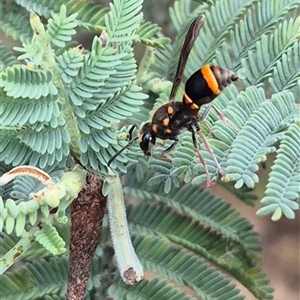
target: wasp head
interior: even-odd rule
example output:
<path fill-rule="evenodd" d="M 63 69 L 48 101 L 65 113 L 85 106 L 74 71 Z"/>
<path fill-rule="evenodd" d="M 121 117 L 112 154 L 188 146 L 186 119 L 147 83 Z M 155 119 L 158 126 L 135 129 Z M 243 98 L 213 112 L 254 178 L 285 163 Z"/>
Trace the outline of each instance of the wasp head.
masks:
<path fill-rule="evenodd" d="M 151 149 L 155 144 L 156 137 L 155 136 L 155 131 L 154 133 L 152 124 L 148 123 L 146 123 L 142 128 L 140 132 L 139 144 L 145 155 L 151 155 Z"/>

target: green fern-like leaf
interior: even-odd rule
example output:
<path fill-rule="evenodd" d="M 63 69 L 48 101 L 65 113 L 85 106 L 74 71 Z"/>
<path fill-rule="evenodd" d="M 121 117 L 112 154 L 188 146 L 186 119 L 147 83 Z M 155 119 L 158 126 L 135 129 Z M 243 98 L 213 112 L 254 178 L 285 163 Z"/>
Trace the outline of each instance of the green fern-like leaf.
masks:
<path fill-rule="evenodd" d="M 41 244 L 49 251 L 53 254 L 55 255 L 63 253 L 66 251 L 65 247 L 65 243 L 59 235 L 56 230 L 51 224 L 45 223 L 44 223 L 42 228 L 40 231 L 36 231 L 35 234 L 36 241 L 37 241 Z"/>
<path fill-rule="evenodd" d="M 66 51 L 61 55 L 57 57 L 58 64 L 56 66 L 57 71 L 61 74 L 61 78 L 66 84 L 70 84 L 78 74 L 79 70 L 83 65 L 84 56 L 83 55 L 79 48 L 75 47 L 77 48 L 72 48 L 67 51 Z"/>
<path fill-rule="evenodd" d="M 1 161 L 3 161 L 7 164 L 11 164 L 15 165 L 19 164 L 23 164 L 29 161 L 33 165 L 37 165 L 43 168 L 55 165 L 58 161 L 62 161 L 69 155 L 69 148 L 68 146 L 70 139 L 64 128 L 60 127 L 60 124 L 54 123 L 53 126 L 36 131 L 28 128 L 22 129 L 18 132 L 10 130 L 1 132 L 2 137 L 1 150 Z M 52 128 L 56 126 L 56 129 Z"/>
<path fill-rule="evenodd" d="M 1 239 L 0 248 L 0 253 L 1 257 L 7 252 L 11 249 L 13 248 L 16 243 L 17 239 L 17 237 L 13 235 L 8 235 L 3 232 L 1 228 L 0 241 Z"/>
<path fill-rule="evenodd" d="M 66 289 L 66 275 L 68 271 L 68 260 L 63 256 L 62 258 L 52 258 L 49 262 L 43 259 L 26 265 L 17 273 L 7 273 L 1 276 L 1 285 L 2 297 L 7 300 L 18 299 L 38 299 L 44 297 L 47 295 L 63 295 Z M 13 290 L 10 288 L 13 284 Z"/>
<path fill-rule="evenodd" d="M 62 5 L 60 10 L 59 15 L 57 15 L 53 14 L 52 19 L 49 19 L 47 28 L 47 32 L 50 38 L 50 41 L 55 45 L 60 48 L 61 48 L 65 47 L 66 43 L 67 42 L 71 41 L 72 35 L 73 35 L 77 32 L 74 29 L 77 25 L 75 21 L 76 16 L 79 14 L 75 13 L 67 17 L 66 12 L 66 6 Z"/>
<path fill-rule="evenodd" d="M 66 4 L 68 12 L 72 14 L 72 13 L 76 13 L 79 15 L 76 19 L 78 26 L 82 27 L 88 30 L 99 32 L 101 32 L 104 28 L 105 23 L 104 22 L 104 18 L 106 14 L 107 14 L 109 10 L 98 5 L 94 3 L 87 2 L 82 0 L 81 1 L 73 0 L 72 1 L 68 1 Z"/>
<path fill-rule="evenodd" d="M 84 1 L 63 1 L 65 0 L 57 1 L 38 1 L 34 0 L 26 1 L 18 0 L 20 1 L 16 1 L 20 6 L 16 6 L 16 11 L 21 11 L 21 6 L 27 11 L 33 11 L 39 15 L 49 19 L 54 13 L 59 13 L 61 6 L 65 4 L 69 13 L 69 14 L 78 13 L 78 18 L 77 16 L 76 22 L 79 26 L 88 30 L 92 30 L 100 32 L 104 29 L 104 16 L 109 10 L 93 3 L 87 3 Z M 6 24 L 9 23 L 8 20 L 11 20 L 11 26 L 5 25 L 6 31 L 9 35 L 16 39 L 20 39 L 22 42 L 27 41 L 31 36 L 31 29 L 29 24 L 27 22 L 27 26 L 22 26 L 25 22 L 26 16 L 24 16 L 24 12 L 20 14 L 18 19 L 18 23 L 14 22 L 14 17 L 17 13 L 13 14 L 10 9 L 9 14 L 10 15 L 4 14 L 6 17 Z M 19 31 L 24 32 L 23 37 L 19 38 Z M 17 29 L 19 30 L 14 30 L 14 26 L 18 26 Z M 23 24 L 19 26 L 18 24 Z M 9 27 L 11 29 L 8 31 Z"/>
<path fill-rule="evenodd" d="M 292 47 L 288 48 L 287 52 L 282 55 L 281 59 L 276 62 L 276 68 L 274 69 L 273 76 L 268 79 L 272 87 L 275 92 L 279 92 L 284 89 L 286 90 L 290 89 L 293 90 L 296 95 L 300 92 L 300 72 L 298 67 L 297 69 L 297 63 L 300 59 L 300 47 L 299 42 L 293 45 Z M 299 103 L 299 101 L 297 98 L 296 102 Z"/>
<path fill-rule="evenodd" d="M 54 0 L 50 1 L 44 0 L 41 1 L 37 0 L 28 0 L 30 1 L 24 0 L 15 0 L 15 2 L 19 5 L 23 7 L 28 11 L 32 11 L 36 13 L 41 16 L 43 16 L 46 18 L 50 18 L 52 12 L 59 12 L 60 8 L 64 3 L 66 1 L 60 0 L 58 1 Z"/>
<path fill-rule="evenodd" d="M 45 97 L 49 95 L 57 95 L 57 91 L 56 87 L 52 84 L 52 74 L 49 72 L 34 72 L 29 70 L 24 66 L 15 66 L 13 67 L 8 67 L 5 72 L 1 74 L 1 87 L 3 87 L 5 92 L 6 92 L 7 96 L 15 98 L 22 97 L 20 98 L 38 99 L 42 96 Z"/>
<path fill-rule="evenodd" d="M 132 51 L 131 44 L 137 36 L 133 33 L 138 29 L 139 22 L 141 18 L 139 11 L 141 7 L 141 2 L 135 2 L 134 6 L 130 1 L 127 3 L 120 2 L 115 7 L 111 6 L 111 11 L 105 19 L 108 37 L 107 47 L 101 47 L 100 40 L 95 37 L 92 47 L 92 52 L 94 55 L 86 60 L 83 66 L 79 71 L 79 76 L 72 82 L 70 87 L 72 91 L 70 97 L 73 105 L 76 106 L 75 113 L 79 119 L 79 130 L 83 133 L 80 145 L 82 163 L 102 172 L 106 172 L 104 165 L 108 161 L 114 150 L 109 148 L 115 147 L 114 136 L 110 128 L 112 123 L 116 123 L 131 116 L 134 112 L 138 110 L 137 106 L 143 104 L 141 100 L 146 97 L 140 93 L 141 89 L 133 82 L 134 77 L 132 73 L 136 72 L 136 66 Z M 116 42 L 123 43 L 117 49 L 112 47 Z M 122 22 L 127 25 L 120 30 L 118 26 Z M 125 32 L 132 32 L 132 35 L 126 35 Z M 124 10 L 119 10 L 124 5 Z"/>
<path fill-rule="evenodd" d="M 16 3 L 12 3 L 8 10 L 5 5 L 1 4 L 1 8 L 2 16 L 0 22 L 0 27 L 3 32 L 8 36 L 15 40 L 20 40 L 21 42 L 25 42 L 29 43 L 32 37 L 33 32 L 29 22 L 28 21 L 28 13 L 24 12 L 21 7 L 15 4 Z"/>
<path fill-rule="evenodd" d="M 135 41 L 146 45 L 149 46 L 161 49 L 165 49 L 164 44 L 168 44 L 170 40 L 168 38 L 160 37 L 156 39 L 151 38 L 155 35 L 159 33 L 160 29 L 156 24 L 153 24 L 149 22 L 146 22 L 140 26 L 136 33 L 137 33 L 138 37 Z"/>
<path fill-rule="evenodd" d="M 275 147 L 273 146 L 278 140 L 282 138 L 282 134 L 276 130 L 276 124 L 281 123 L 285 118 L 286 122 L 286 126 L 288 126 L 288 120 L 292 118 L 294 114 L 294 104 L 292 95 L 285 94 L 282 99 L 276 97 L 273 101 L 279 106 L 278 110 L 275 104 L 266 101 L 262 103 L 257 111 L 252 114 L 245 124 L 232 144 L 230 153 L 228 157 L 226 171 L 229 180 L 236 180 L 236 189 L 245 184 L 252 189 L 258 180 L 258 176 L 255 174 L 258 169 L 258 164 L 266 160 L 266 155 L 275 151 Z M 275 124 L 274 120 L 278 120 Z"/>
<path fill-rule="evenodd" d="M 264 206 L 258 210 L 257 214 L 264 215 L 272 213 L 274 220 L 278 220 L 283 213 L 288 218 L 293 219 L 295 216 L 294 210 L 299 210 L 299 204 L 295 200 L 299 199 L 300 195 L 300 188 L 299 190 L 300 183 L 299 179 L 300 165 L 300 147 L 299 143 L 300 137 L 300 127 L 296 124 L 292 124 L 289 131 L 284 136 L 282 142 L 278 151 L 276 159 L 271 171 L 266 191 L 265 190 L 266 196 L 260 201 Z"/>
<path fill-rule="evenodd" d="M 140 13 L 142 6 L 142 0 L 134 1 L 135 0 L 129 1 L 116 0 L 112 6 L 111 4 L 111 9 L 109 13 L 105 17 L 105 22 L 107 31 L 109 38 L 109 42 L 112 43 L 126 42 L 131 41 L 137 37 L 135 33 L 138 27 L 138 25 L 142 20 L 142 16 Z"/>
<path fill-rule="evenodd" d="M 137 294 L 142 298 L 149 299 L 149 297 L 154 297 L 154 299 L 158 299 L 191 300 L 196 299 L 192 297 L 179 290 L 174 288 L 172 285 L 168 285 L 165 281 L 160 280 L 157 278 L 155 278 L 150 281 L 145 280 L 140 283 L 133 286 L 124 285 L 126 284 L 120 285 L 116 285 L 114 284 L 110 287 L 108 292 L 111 297 L 119 298 L 124 296 L 130 299 L 135 298 Z"/>
<path fill-rule="evenodd" d="M 266 36 L 263 36 L 261 41 L 257 42 L 257 46 L 255 51 L 249 51 L 247 58 L 242 60 L 242 66 L 253 71 L 247 74 L 247 81 L 251 84 L 258 84 L 261 82 L 265 81 L 266 78 L 270 78 L 272 74 L 272 70 L 276 70 L 275 72 L 277 73 L 284 70 L 277 69 L 282 65 L 281 62 L 283 59 L 286 60 L 286 56 L 291 57 L 291 60 L 298 61 L 299 50 L 299 43 L 294 43 L 292 47 L 287 47 L 287 44 L 279 46 L 285 46 L 287 49 L 280 52 L 281 49 L 275 49 L 279 52 L 274 51 L 272 54 L 270 47 L 267 45 L 272 45 L 272 49 L 276 48 Z M 292 88 L 296 84 L 299 77 L 299 70 L 296 68 L 292 68 L 284 73 L 286 77 L 289 76 L 291 77 L 286 79 L 287 80 L 286 84 L 288 88 Z M 296 34 L 296 35 L 300 35 L 300 28 Z M 253 65 L 249 68 L 247 65 L 248 63 Z M 260 60 L 256 57 L 265 57 Z M 268 53 L 268 55 L 263 55 L 263 53 Z M 292 82 L 288 82 L 290 79 Z M 292 37 L 295 38 L 295 36 Z M 281 87 L 284 88 L 284 86 Z"/>
<path fill-rule="evenodd" d="M 249 8 L 243 19 L 239 21 L 229 33 L 230 43 L 230 47 L 228 47 L 226 41 L 219 50 L 217 60 L 220 65 L 226 64 L 227 68 L 237 70 L 241 65 L 241 59 L 248 55 L 248 52 L 252 50 L 257 46 L 256 42 L 261 38 L 261 36 L 272 32 L 289 11 L 297 11 L 298 6 L 298 2 L 294 0 L 285 0 L 275 4 L 275 2 L 270 3 L 268 0 L 254 2 Z M 280 51 L 281 45 L 285 46 L 289 39 L 287 35 L 287 40 L 272 40 L 276 43 L 272 49 L 272 52 Z M 265 42 L 264 54 L 268 51 L 265 47 L 269 46 Z M 275 53 L 270 53 L 271 60 L 273 59 L 272 55 Z M 220 59 L 222 56 L 228 59 Z M 261 63 L 265 64 L 260 58 Z M 258 55 L 258 59 L 262 56 Z"/>
<path fill-rule="evenodd" d="M 166 199 L 164 201 L 162 190 L 163 192 L 163 184 L 159 185 L 158 193 L 156 196 L 157 200 L 162 201 L 179 211 L 179 213 L 186 214 L 199 221 L 208 223 L 214 230 L 219 231 L 225 236 L 241 244 L 243 248 L 247 248 L 256 251 L 258 250 L 257 245 L 258 240 L 256 238 L 250 241 L 247 241 L 247 235 L 251 235 L 251 231 L 244 235 L 245 242 L 233 232 L 238 232 L 238 228 L 229 228 L 232 221 L 232 224 L 239 223 L 237 220 L 231 220 L 231 213 L 233 218 L 235 214 L 233 210 L 232 210 L 225 204 L 221 205 L 220 202 L 206 191 L 203 191 L 200 195 L 198 189 L 194 187 L 185 189 L 172 189 L 171 195 Z M 129 187 L 134 186 L 134 180 L 128 181 L 128 185 L 125 189 L 125 192 L 140 199 L 149 199 L 151 187 L 147 187 L 147 190 L 144 192 L 141 190 Z M 210 208 L 211 206 L 220 207 L 223 211 L 224 215 L 220 216 L 218 212 L 212 213 L 216 210 Z M 202 200 L 204 205 L 209 200 L 211 205 L 206 210 L 205 206 L 201 210 Z M 141 223 L 151 224 L 151 218 L 147 218 Z M 244 228 L 248 231 L 251 230 L 251 226 L 249 224 Z M 228 224 L 222 219 L 226 220 L 225 215 L 227 215 L 229 224 Z M 160 223 L 164 218 L 159 218 L 156 222 Z M 196 240 L 199 239 L 195 237 L 198 235 L 195 231 L 194 235 Z M 144 211 L 139 207 L 140 214 Z M 195 194 L 199 194 L 199 197 L 195 197 Z M 131 214 L 129 214 L 129 219 L 131 219 Z M 220 226 L 219 222 L 221 222 L 223 226 Z M 139 217 L 137 215 L 134 219 Z M 174 216 L 174 222 L 176 219 Z M 204 232 L 206 231 L 203 227 Z"/>
<path fill-rule="evenodd" d="M 18 63 L 15 56 L 14 56 L 12 52 L 7 49 L 3 43 L 4 42 L 0 42 L 0 47 L 1 63 L 0 61 L 1 66 L 0 67 L 0 71 L 3 71 L 6 67 L 14 65 Z"/>
<path fill-rule="evenodd" d="M 188 249 L 205 261 L 208 265 L 213 264 L 230 274 L 237 279 L 251 291 L 257 298 L 262 299 L 270 297 L 271 290 L 267 286 L 267 281 L 259 268 L 255 267 L 256 262 L 261 259 L 257 253 L 260 249 L 257 236 L 253 233 L 251 225 L 244 219 L 240 218 L 239 214 L 220 200 L 211 195 L 208 191 L 191 186 L 187 186 L 172 190 L 167 197 L 164 193 L 164 184 L 160 184 L 155 193 L 152 188 L 146 185 L 147 178 L 137 186 L 137 181 L 131 172 L 126 176 L 125 193 L 142 201 L 135 207 L 129 207 L 128 216 L 131 231 L 140 234 L 153 235 L 159 237 L 164 246 L 156 246 L 161 250 L 165 248 L 165 252 L 175 251 L 181 254 L 186 263 L 186 268 L 176 270 L 176 258 L 169 261 L 164 257 L 176 257 L 176 255 L 167 254 L 160 256 L 151 257 L 151 252 L 156 253 L 155 241 L 149 236 L 136 246 L 138 254 L 142 257 L 142 261 L 153 271 L 165 276 L 179 284 L 186 284 L 195 291 L 197 295 L 208 300 L 214 292 L 218 293 L 218 288 L 212 288 L 213 283 L 208 284 L 209 292 L 205 290 L 206 283 L 202 282 L 203 276 L 196 277 L 191 275 L 195 280 L 189 279 L 188 262 L 192 265 L 193 257 L 189 257 L 188 253 L 184 253 L 181 247 Z M 231 288 L 229 282 L 220 278 L 224 275 L 218 274 L 208 267 L 207 271 L 202 263 L 203 272 L 210 272 L 214 273 L 214 278 L 220 276 L 219 281 L 228 287 L 228 293 Z M 174 249 L 164 239 L 168 240 L 177 245 Z M 241 297 L 232 291 L 232 297 Z M 160 270 L 161 266 L 166 271 Z"/>
<path fill-rule="evenodd" d="M 30 300 L 39 299 L 65 299 L 67 288 L 68 273 L 69 267 L 68 257 L 63 255 L 45 259 L 34 259 L 34 261 L 23 263 L 17 273 L 11 272 L 7 272 L 3 275 L 0 276 L 0 281 L 1 297 L 8 300 L 19 299 L 26 299 Z M 92 269 L 92 275 L 89 282 L 87 291 L 91 293 L 91 297 L 87 292 L 87 299 L 92 299 L 92 295 L 99 295 L 100 292 L 99 287 L 99 272 Z M 101 265 L 100 257 L 95 257 L 94 261 L 95 265 Z"/>

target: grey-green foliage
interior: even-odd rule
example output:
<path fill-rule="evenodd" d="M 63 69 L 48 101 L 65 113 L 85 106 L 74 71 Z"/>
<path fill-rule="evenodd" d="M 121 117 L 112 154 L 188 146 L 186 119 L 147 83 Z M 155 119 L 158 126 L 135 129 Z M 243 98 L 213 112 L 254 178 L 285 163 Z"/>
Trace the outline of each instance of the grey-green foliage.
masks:
<path fill-rule="evenodd" d="M 72 154 L 86 167 L 103 176 L 107 173 L 106 163 L 126 142 L 126 126 L 116 131 L 116 124 L 129 125 L 149 120 L 148 112 L 168 99 L 169 83 L 161 80 L 172 80 L 182 42 L 190 22 L 201 13 L 206 13 L 206 21 L 189 59 L 184 76 L 186 80 L 202 64 L 213 62 L 237 72 L 242 66 L 247 75 L 239 84 L 230 86 L 213 103 L 222 111 L 232 126 L 224 125 L 212 110 L 206 121 L 213 133 L 208 139 L 217 158 L 226 172 L 229 183 L 219 182 L 245 202 L 252 203 L 254 195 L 249 192 L 259 180 L 256 173 L 260 163 L 265 162 L 269 153 L 278 153 L 262 203 L 266 205 L 261 214 L 274 213 L 274 220 L 284 214 L 291 219 L 298 206 L 296 200 L 299 195 L 299 112 L 295 103 L 299 101 L 299 2 L 294 0 L 274 1 L 240 0 L 207 1 L 198 1 L 201 5 L 184 0 L 175 3 L 169 14 L 178 34 L 174 45 L 168 45 L 156 25 L 144 23 L 140 14 L 142 0 L 117 0 L 108 9 L 83 1 L 55 1 L 19 0 L 11 3 L 13 9 L 4 10 L 1 28 L 9 36 L 24 43 L 21 56 L 26 59 L 27 67 L 17 63 L 14 53 L 1 44 L 1 78 L 1 126 L 0 165 L 1 175 L 16 165 L 29 164 L 42 168 L 55 178 L 60 170 L 73 163 L 68 160 Z M 195 155 L 190 134 L 181 135 L 180 145 L 171 153 L 172 164 L 158 156 L 163 147 L 157 147 L 148 161 L 135 143 L 110 165 L 116 172 L 127 173 L 124 192 L 138 202 L 136 206 L 128 205 L 128 218 L 134 245 L 145 269 L 154 272 L 155 278 L 130 287 L 124 285 L 115 273 L 104 229 L 101 235 L 103 240 L 94 262 L 86 296 L 90 300 L 96 295 L 117 297 L 165 299 L 192 299 L 191 295 L 180 290 L 183 286 L 202 299 L 244 299 L 227 274 L 240 282 L 258 299 L 272 299 L 272 291 L 268 286 L 268 281 L 258 265 L 261 259 L 259 241 L 250 224 L 226 203 L 198 186 L 206 180 L 202 166 Z M 35 242 L 23 257 L 24 267 L 18 273 L 8 272 L 1 277 L 0 283 L 5 299 L 64 299 L 67 282 L 67 260 L 65 255 L 49 259 L 49 253 Z M 1 205 L 5 206 L 8 198 L 17 205 L 28 200 L 30 192 L 39 188 L 36 182 L 25 176 L 3 187 Z M 146 67 L 146 81 L 143 72 L 138 73 L 133 51 L 133 42 L 138 42 L 166 50 L 156 51 Z M 70 47 L 70 39 L 77 28 L 97 31 L 90 50 L 84 50 L 78 45 Z M 9 219 L 11 238 L 3 233 L 0 248 L 1 256 L 14 247 L 18 239 L 14 234 L 21 234 L 20 226 L 13 228 L 18 215 L 12 214 Z M 32 10 L 49 20 L 43 39 L 35 34 L 25 16 L 27 11 Z M 21 227 L 30 226 L 45 215 L 30 203 L 29 221 Z M 201 150 L 212 177 L 217 177 L 216 165 L 206 151 Z M 69 226 L 55 224 L 66 242 Z M 208 133 L 207 127 L 202 125 L 203 132 Z M 159 91 L 159 99 L 153 92 Z M 148 90 L 149 98 L 144 105 Z"/>
<path fill-rule="evenodd" d="M 152 187 L 147 184 L 148 179 L 153 175 L 150 171 L 141 184 L 137 182 L 131 169 L 124 183 L 126 195 L 138 202 L 137 205 L 127 204 L 127 216 L 135 250 L 145 269 L 154 273 L 156 277 L 150 280 L 146 279 L 133 286 L 126 286 L 119 277 L 112 261 L 112 253 L 107 239 L 108 229 L 104 219 L 100 246 L 97 250 L 92 269 L 92 273 L 88 285 L 86 299 L 92 299 L 95 294 L 104 299 L 108 296 L 113 296 L 121 300 L 124 296 L 151 299 L 170 299 L 171 295 L 176 299 L 194 299 L 189 292 L 183 292 L 181 288 L 183 286 L 202 299 L 244 299 L 240 292 L 231 281 L 227 274 L 239 281 L 258 299 L 272 299 L 272 293 L 265 275 L 257 264 L 261 260 L 259 240 L 250 223 L 221 199 L 212 195 L 209 190 L 183 184 L 178 188 L 174 189 L 166 196 L 164 192 L 164 185 L 160 184 L 154 193 Z M 48 259 L 49 254 L 38 244 L 33 244 L 32 248 L 28 250 L 23 257 L 24 266 L 16 273 L 7 271 L 1 278 L 0 283 L 3 299 L 39 299 L 46 296 L 53 297 L 63 297 L 66 291 L 68 272 L 66 255 Z M 17 240 L 13 233 L 9 236 L 3 233 L 0 251 L 1 256 L 15 244 Z M 58 231 L 63 233 L 64 240 L 68 241 L 69 224 L 58 226 Z M 10 282 L 14 282 L 13 288 Z"/>
<path fill-rule="evenodd" d="M 259 181 L 257 174 L 260 164 L 266 161 L 268 154 L 277 152 L 277 146 L 285 135 L 290 135 L 291 123 L 299 130 L 299 114 L 300 75 L 299 60 L 300 56 L 299 38 L 300 30 L 299 1 L 287 0 L 278 2 L 262 1 L 228 1 L 214 1 L 214 5 L 207 11 L 206 4 L 190 10 L 189 1 L 177 1 L 171 11 L 172 20 L 178 32 L 177 41 L 173 47 L 169 44 L 165 51 L 153 55 L 156 63 L 148 67 L 147 87 L 151 90 L 161 92 L 152 109 L 150 115 L 162 103 L 168 99 L 168 90 L 159 91 L 155 78 L 172 79 L 184 34 L 190 21 L 205 9 L 206 20 L 188 60 L 184 78 L 188 78 L 195 71 L 196 67 L 208 63 L 214 63 L 222 67 L 231 69 L 241 74 L 240 82 L 227 88 L 212 104 L 222 111 L 231 126 L 224 125 L 212 111 L 208 117 L 208 123 L 213 134 L 208 138 L 216 157 L 227 175 L 224 179 L 228 181 L 235 181 L 235 188 L 238 189 L 245 185 L 252 190 Z M 190 134 L 181 135 L 181 144 L 170 155 L 173 164 L 161 159 L 158 154 L 163 148 L 157 147 L 149 161 L 141 166 L 135 165 L 138 178 L 142 178 L 142 171 L 151 168 L 157 174 L 149 180 L 149 184 L 154 185 L 165 182 L 165 192 L 168 193 L 173 187 L 178 185 L 178 178 L 197 185 L 203 183 L 206 179 L 203 169 L 193 149 Z M 278 185 L 273 185 L 274 193 L 282 194 L 281 187 L 287 179 L 292 184 L 284 189 L 292 189 L 293 199 L 286 198 L 290 210 L 298 209 L 297 199 L 299 199 L 299 177 L 292 172 Z M 205 158 L 211 176 L 217 178 L 218 172 L 211 156 L 204 150 L 200 151 Z M 280 208 L 278 201 L 273 197 L 273 202 L 268 204 L 268 212 L 273 213 Z M 284 164 L 291 165 L 292 161 L 281 155 L 275 164 Z M 295 151 L 293 164 L 299 164 L 300 152 L 299 146 Z M 290 218 L 294 216 L 285 209 L 280 212 Z M 271 174 L 280 178 L 280 172 Z M 125 153 L 119 160 L 124 160 Z M 180 102 L 180 92 L 177 97 Z M 204 125 L 202 130 L 207 131 Z"/>
<path fill-rule="evenodd" d="M 48 172 L 54 169 L 71 166 L 73 162 L 69 158 L 76 158 L 86 167 L 103 175 L 107 173 L 106 163 L 113 154 L 117 146 L 115 125 L 133 115 L 147 97 L 135 81 L 136 63 L 133 53 L 133 41 L 161 48 L 169 39 L 156 37 L 160 29 L 157 25 L 143 22 L 141 10 L 143 1 L 118 1 L 108 9 L 92 4 L 87 4 L 83 1 L 66 1 L 66 5 L 57 1 L 16 1 L 2 7 L 5 15 L 1 23 L 2 30 L 9 36 L 22 42 L 22 47 L 13 48 L 21 54 L 17 61 L 14 53 L 1 44 L 1 104 L 1 131 L 0 162 L 4 168 L 2 174 L 15 166 L 27 164 L 41 168 Z M 77 29 L 87 29 L 97 31 L 89 51 L 79 45 L 74 46 L 71 40 Z M 20 196 L 18 184 L 4 188 L 5 201 L 8 197 Z M 37 15 L 31 14 L 29 24 L 29 16 L 26 10 L 37 13 L 42 17 L 49 19 L 45 27 Z M 23 199 L 29 196 L 27 194 L 15 199 Z M 119 170 L 126 171 L 125 166 L 120 166 Z M 27 16 L 26 21 L 19 16 Z"/>
<path fill-rule="evenodd" d="M 127 2 L 117 2 L 116 6 L 123 10 L 116 9 L 114 5 L 108 14 L 105 8 L 91 17 L 91 11 L 97 10 L 98 6 L 86 5 L 82 2 L 68 2 L 66 8 L 60 10 L 56 2 L 17 1 L 17 3 L 29 10 L 33 10 L 45 17 L 50 17 L 45 31 L 32 17 L 34 35 L 30 42 L 28 35 L 12 23 L 10 13 L 14 14 L 18 7 L 13 3 L 13 10 L 7 13 L 7 20 L 3 19 L 3 30 L 12 37 L 23 41 L 23 48 L 15 48 L 23 54 L 18 59 L 27 59 L 28 65 L 16 65 L 6 68 L 2 73 L 1 92 L 2 102 L 1 119 L 3 130 L 1 134 L 3 141 L 1 145 L 1 161 L 8 165 L 29 164 L 45 168 L 54 165 L 68 157 L 71 149 L 81 161 L 84 166 L 105 174 L 107 170 L 105 164 L 114 152 L 117 144 L 113 126 L 136 112 L 147 96 L 141 92 L 141 88 L 135 83 L 136 63 L 134 58 L 132 45 L 135 41 L 163 48 L 163 44 L 167 42 L 166 38 L 152 38 L 160 29 L 154 24 L 148 23 L 142 24 L 141 1 Z M 95 36 L 90 51 L 83 51 L 82 46 L 67 48 L 77 26 L 102 32 L 106 28 L 101 37 Z M 11 65 L 11 58 L 5 54 L 3 64 Z M 120 170 L 126 171 L 121 165 Z"/>

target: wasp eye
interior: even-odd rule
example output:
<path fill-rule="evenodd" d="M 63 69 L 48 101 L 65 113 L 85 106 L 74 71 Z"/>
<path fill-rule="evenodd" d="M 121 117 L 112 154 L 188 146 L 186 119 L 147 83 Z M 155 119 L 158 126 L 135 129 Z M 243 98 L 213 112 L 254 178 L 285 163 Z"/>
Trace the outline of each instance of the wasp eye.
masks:
<path fill-rule="evenodd" d="M 151 134 L 149 133 L 145 134 L 144 134 L 142 138 L 142 142 L 144 143 L 148 143 L 151 139 Z"/>
<path fill-rule="evenodd" d="M 151 147 L 155 144 L 155 137 L 150 133 L 146 133 L 141 137 L 140 147 L 143 151 L 145 155 L 150 155 L 150 151 Z"/>
<path fill-rule="evenodd" d="M 149 144 L 151 139 L 151 135 L 150 133 L 146 133 L 145 135 L 144 133 L 141 139 L 140 146 L 143 151 L 146 155 L 149 155 Z"/>

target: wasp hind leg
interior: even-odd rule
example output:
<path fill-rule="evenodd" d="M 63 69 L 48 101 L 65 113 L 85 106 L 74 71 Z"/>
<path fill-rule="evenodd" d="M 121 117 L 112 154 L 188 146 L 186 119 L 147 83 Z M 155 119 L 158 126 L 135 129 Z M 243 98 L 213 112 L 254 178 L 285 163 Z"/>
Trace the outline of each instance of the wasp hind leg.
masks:
<path fill-rule="evenodd" d="M 214 106 L 212 105 L 210 105 L 206 107 L 202 115 L 200 116 L 199 117 L 199 121 L 204 122 L 209 129 L 210 133 L 213 134 L 211 130 L 208 126 L 205 120 L 206 119 L 211 108 L 213 109 L 219 118 L 222 122 L 230 127 L 236 132 L 238 132 L 239 131 L 237 127 L 225 117 L 223 113 L 218 109 Z"/>
<path fill-rule="evenodd" d="M 197 117 L 198 122 L 202 122 L 205 126 L 211 136 L 214 136 L 213 131 L 211 129 L 210 125 L 206 120 L 207 117 L 211 109 L 212 108 L 213 108 L 212 104 L 209 104 L 205 109 L 202 115 L 197 114 L 199 115 Z M 198 132 L 200 129 L 198 124 L 197 122 L 197 126 L 195 123 L 195 125 L 197 129 Z"/>
<path fill-rule="evenodd" d="M 226 174 L 221 167 L 214 154 L 212 149 L 209 144 L 205 136 L 200 130 L 198 123 L 194 124 L 197 130 L 198 135 L 199 135 L 203 142 L 206 149 L 213 159 L 217 168 L 218 172 L 221 174 L 225 181 L 226 181 Z M 204 159 L 200 153 L 198 145 L 196 138 L 194 129 L 192 127 L 188 130 L 190 130 L 192 134 L 193 144 L 196 152 L 198 156 L 200 161 L 204 167 L 207 177 L 207 187 L 211 187 L 214 183 L 214 182 L 210 180 L 210 176 L 205 162 Z"/>
<path fill-rule="evenodd" d="M 222 176 L 225 181 L 227 181 L 226 178 L 226 174 L 221 167 L 214 154 L 212 149 L 209 144 L 204 134 L 200 131 L 197 131 L 198 134 L 202 140 L 206 149 L 213 159 L 217 168 L 218 171 Z"/>
<path fill-rule="evenodd" d="M 196 138 L 194 129 L 192 127 L 189 129 L 192 134 L 192 137 L 193 145 L 199 159 L 199 160 L 203 166 L 204 167 L 207 179 L 207 187 L 210 187 L 214 185 L 214 182 L 210 179 L 210 175 L 206 164 L 204 159 L 199 150 L 198 144 Z"/>

